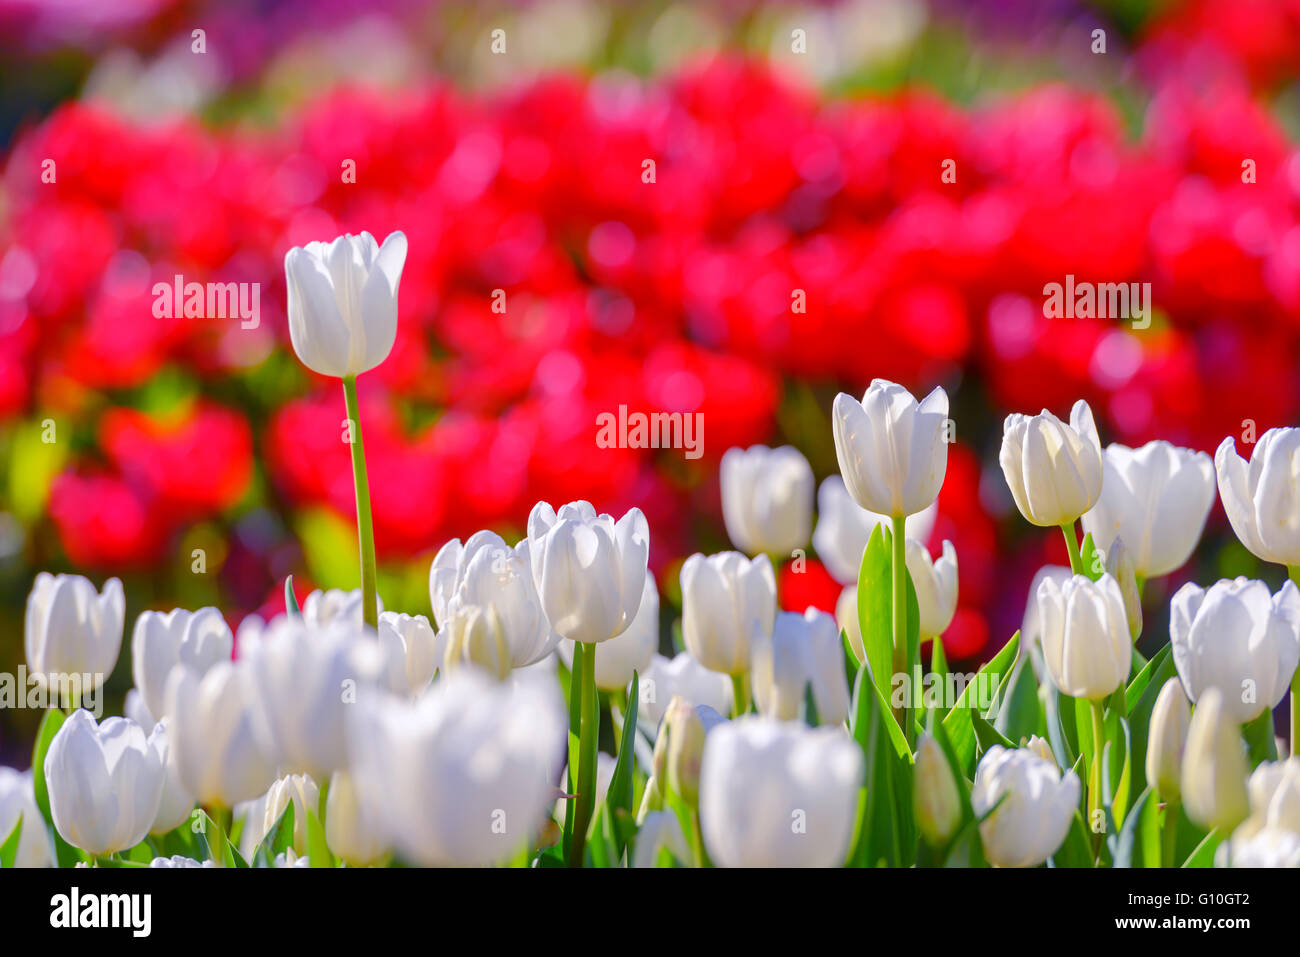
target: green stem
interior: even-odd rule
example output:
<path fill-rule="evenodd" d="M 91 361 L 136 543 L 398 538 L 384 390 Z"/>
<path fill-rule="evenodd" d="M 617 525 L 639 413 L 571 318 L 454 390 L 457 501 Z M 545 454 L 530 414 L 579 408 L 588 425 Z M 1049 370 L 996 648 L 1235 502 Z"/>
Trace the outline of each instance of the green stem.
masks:
<path fill-rule="evenodd" d="M 229 831 L 232 812 L 229 808 L 218 806 L 211 806 L 208 815 L 212 822 L 214 831 L 208 843 L 211 857 L 216 867 L 225 867 L 226 835 Z"/>
<path fill-rule="evenodd" d="M 1101 773 L 1104 748 L 1104 719 L 1103 715 L 1104 705 L 1103 700 L 1091 700 L 1090 705 L 1093 751 L 1089 777 L 1088 824 L 1091 831 L 1095 812 L 1102 807 L 1101 783 L 1103 778 Z M 1094 831 L 1094 852 L 1098 849 L 1101 835 Z"/>
<path fill-rule="evenodd" d="M 895 676 L 904 675 L 910 680 L 909 653 L 907 638 L 907 611 L 905 533 L 905 516 L 896 515 L 891 518 L 892 534 L 891 582 L 892 586 L 892 643 L 893 647 L 892 664 Z M 909 744 L 913 739 L 910 715 L 912 696 L 910 692 L 901 707 L 896 710 L 895 715 Z"/>
<path fill-rule="evenodd" d="M 1290 689 L 1290 750 L 1292 758 L 1300 754 L 1300 668 L 1298 668 L 1292 678 Z M 1300 566 L 1288 566 L 1288 574 L 1292 582 L 1300 587 Z"/>
<path fill-rule="evenodd" d="M 737 717 L 748 712 L 751 705 L 751 695 L 748 676 L 746 672 L 738 672 L 731 676 L 733 691 L 733 715 Z"/>
<path fill-rule="evenodd" d="M 355 376 L 345 376 L 342 380 L 347 414 L 351 427 L 351 453 L 357 514 L 363 599 L 363 615 L 365 623 L 372 628 L 376 628 L 378 622 L 375 549 L 368 480 L 360 418 Z"/>
<path fill-rule="evenodd" d="M 599 715 L 596 688 L 594 680 L 596 643 L 578 641 L 576 650 L 582 657 L 580 696 L 581 700 L 581 716 L 577 778 L 572 837 L 570 847 L 570 867 L 584 867 L 585 842 L 595 803 L 596 771 Z"/>
<path fill-rule="evenodd" d="M 1177 866 L 1175 861 L 1176 853 L 1178 820 L 1180 811 L 1179 801 L 1168 801 L 1165 807 L 1165 819 L 1162 834 L 1162 850 L 1161 867 L 1170 868 Z"/>
<path fill-rule="evenodd" d="M 1086 575 L 1076 534 L 1073 521 L 1060 526 L 1066 542 L 1072 573 L 1076 575 Z"/>

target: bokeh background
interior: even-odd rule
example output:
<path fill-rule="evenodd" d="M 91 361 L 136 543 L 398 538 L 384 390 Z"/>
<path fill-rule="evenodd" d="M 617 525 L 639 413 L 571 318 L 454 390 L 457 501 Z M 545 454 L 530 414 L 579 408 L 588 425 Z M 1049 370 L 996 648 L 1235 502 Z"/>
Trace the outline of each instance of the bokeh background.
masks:
<path fill-rule="evenodd" d="M 875 375 L 951 393 L 957 433 L 931 547 L 951 538 L 960 559 L 960 611 L 944 641 L 953 659 L 987 657 L 1018 627 L 1033 570 L 1065 557 L 1059 534 L 1028 527 L 1013 509 L 996 461 L 1003 415 L 1092 401 L 1104 440 L 1137 444 L 1157 436 L 1210 452 L 1225 436 L 1296 423 L 1300 348 L 1300 0 L 1127 2 L 850 0 L 840 3 L 431 3 L 412 0 L 67 0 L 0 0 L 0 672 L 22 662 L 22 606 L 38 569 L 125 580 L 128 636 L 108 701 L 129 687 L 129 629 L 140 609 L 217 604 L 231 619 L 282 609 L 284 575 L 305 589 L 357 583 L 352 489 L 339 385 L 303 370 L 287 345 L 282 258 L 288 247 L 350 230 L 410 237 L 395 351 L 360 387 L 385 605 L 428 614 L 427 564 L 442 541 L 487 527 L 518 536 L 533 502 L 587 498 L 609 511 L 640 505 L 652 524 L 652 560 L 672 618 L 679 561 L 692 551 L 724 548 L 717 461 L 729 445 L 794 443 L 823 479 L 837 470 L 827 411 L 837 390 L 860 393 Z M 596 448 L 595 416 L 618 407 L 704 413 L 704 455 Z M 1091 282 L 1151 282 L 1155 307 L 1150 329 L 1108 319 L 1044 319 L 1042 286 L 1069 275 Z M 260 327 L 219 319 L 155 319 L 151 286 L 181 273 L 188 282 L 260 282 Z M 1181 581 L 1245 573 L 1281 581 L 1236 544 L 1216 503 L 1201 551 L 1182 571 L 1147 586 L 1148 644 L 1164 641 L 1163 607 Z M 802 573 L 782 572 L 782 602 L 831 608 L 840 588 L 813 559 Z M 24 766 L 38 712 L 0 711 L 0 761 Z M 493 289 L 507 290 L 506 315 L 490 310 Z M 791 313 L 794 288 L 807 291 L 807 313 Z M 656 160 L 656 183 L 641 183 L 643 159 Z M 506 53 L 491 52 L 492 30 L 505 30 Z M 807 53 L 792 52 L 792 30 L 804 30 Z"/>

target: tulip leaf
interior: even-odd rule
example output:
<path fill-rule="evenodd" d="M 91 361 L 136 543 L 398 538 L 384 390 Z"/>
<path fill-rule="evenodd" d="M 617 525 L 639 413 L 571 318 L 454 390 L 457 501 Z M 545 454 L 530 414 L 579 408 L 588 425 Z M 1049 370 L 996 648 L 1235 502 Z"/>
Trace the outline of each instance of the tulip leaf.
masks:
<path fill-rule="evenodd" d="M 942 687 L 947 687 L 949 667 L 941 637 L 936 636 L 932 642 L 930 669 L 931 673 L 937 676 Z M 929 710 L 937 713 L 940 718 L 946 715 L 949 709 L 942 699 L 938 707 Z"/>
<path fill-rule="evenodd" d="M 134 862 L 148 864 L 156 855 L 153 849 L 148 841 L 142 841 L 126 851 L 126 859 Z"/>
<path fill-rule="evenodd" d="M 1138 848 L 1138 838 L 1145 808 L 1148 802 L 1154 804 L 1151 790 L 1147 787 L 1137 798 L 1132 809 L 1125 819 L 1117 836 L 1107 842 L 1111 845 L 1112 866 L 1118 868 L 1132 868 L 1135 852 Z"/>
<path fill-rule="evenodd" d="M 889 678 L 893 667 L 891 555 L 883 524 L 877 524 L 872 530 L 862 558 L 856 592 L 860 632 L 866 661 L 879 689 L 887 696 L 889 691 Z"/>
<path fill-rule="evenodd" d="M 1061 695 L 1050 680 L 1039 687 L 1048 740 L 1058 765 L 1063 768 L 1075 765 L 1076 757 L 1064 728 L 1060 704 Z"/>
<path fill-rule="evenodd" d="M 1190 854 L 1182 865 L 1183 868 L 1213 868 L 1214 860 L 1217 849 L 1224 839 L 1219 830 L 1215 829 L 1209 832 Z"/>
<path fill-rule="evenodd" d="M 1105 555 L 1097 549 L 1090 532 L 1086 534 L 1080 549 L 1080 558 L 1083 574 L 1093 581 L 1099 580 L 1105 572 Z"/>
<path fill-rule="evenodd" d="M 1052 865 L 1056 867 L 1091 868 L 1095 866 L 1088 829 L 1080 812 L 1076 809 L 1064 842 L 1051 859 Z"/>
<path fill-rule="evenodd" d="M 289 801 L 280 816 L 260 842 L 254 855 L 252 866 L 256 868 L 272 867 L 276 856 L 293 847 L 295 824 L 295 801 Z"/>
<path fill-rule="evenodd" d="M 1255 768 L 1264 761 L 1276 761 L 1278 756 L 1272 710 L 1266 708 L 1258 717 L 1244 725 L 1243 732 L 1248 748 L 1248 753 L 1251 769 Z"/>
<path fill-rule="evenodd" d="M 629 829 L 630 817 L 633 808 L 636 728 L 638 716 L 639 694 L 639 674 L 634 670 L 616 763 L 607 791 L 605 804 L 609 812 L 609 824 L 612 829 L 616 860 L 621 857 L 634 831 L 634 826 Z M 620 809 L 624 815 L 616 814 Z"/>
<path fill-rule="evenodd" d="M 976 748 L 976 738 L 971 716 L 981 709 L 976 698 L 980 688 L 990 680 L 1000 680 L 1014 660 L 1019 646 L 1020 634 L 1018 630 L 996 655 L 979 670 L 974 681 L 968 683 L 955 703 L 943 720 L 943 725 L 954 751 L 961 763 L 962 773 L 969 778 L 973 778 Z"/>
<path fill-rule="evenodd" d="M 915 845 L 911 815 L 910 753 L 904 739 L 899 750 L 901 731 L 875 685 L 868 664 L 859 673 L 854 693 L 853 734 L 863 751 L 866 782 L 860 793 L 856 836 L 851 859 L 857 866 L 897 866 L 910 864 Z"/>
<path fill-rule="evenodd" d="M 55 849 L 56 863 L 60 868 L 71 867 L 85 859 L 84 854 L 65 841 L 54 826 L 50 808 L 44 765 L 46 754 L 53 739 L 66 720 L 65 714 L 57 708 L 50 708 L 46 713 L 39 727 L 33 753 L 32 765 L 35 800 Z"/>
<path fill-rule="evenodd" d="M 284 587 L 285 593 L 286 611 L 289 618 L 301 618 L 301 612 L 294 589 L 292 575 L 288 575 L 285 580 Z"/>
<path fill-rule="evenodd" d="M 334 866 L 333 859 L 328 847 L 324 830 L 320 821 L 313 810 L 307 810 L 306 823 L 308 853 L 311 868 L 330 868 Z"/>
<path fill-rule="evenodd" d="M 971 719 L 977 740 L 978 750 L 981 755 L 997 744 L 1008 749 L 1015 749 L 1016 745 L 1004 736 L 985 718 L 977 712 L 972 712 Z"/>
<path fill-rule="evenodd" d="M 1145 780 L 1145 754 L 1148 741 L 1151 714 L 1160 691 L 1170 678 L 1177 674 L 1170 645 L 1164 645 L 1143 669 L 1143 674 L 1148 674 L 1144 681 L 1142 674 L 1135 679 L 1126 695 L 1128 699 L 1128 718 L 1131 746 L 1131 765 Z M 1138 686 L 1142 689 L 1137 695 L 1133 696 L 1134 686 Z"/>
<path fill-rule="evenodd" d="M 1166 644 L 1148 661 L 1141 668 L 1128 684 L 1125 693 L 1127 711 L 1131 714 L 1137 706 L 1147 689 L 1152 683 L 1164 661 L 1170 658 L 1172 645 Z M 1156 688 L 1157 694 L 1163 682 L 1156 682 Z"/>
<path fill-rule="evenodd" d="M 23 825 L 23 816 L 21 811 L 13 828 L 0 847 L 0 869 L 10 869 L 14 867 Z"/>
<path fill-rule="evenodd" d="M 998 694 L 993 724 L 997 731 L 1012 741 L 1018 743 L 1037 732 L 1041 722 L 1041 712 L 1034 673 L 1028 662 L 1028 654 L 1022 653 L 1017 656 L 1016 663 L 1004 678 Z"/>
<path fill-rule="evenodd" d="M 811 727 L 817 727 L 821 724 L 818 712 L 816 706 L 812 683 L 808 681 L 805 685 L 804 708 L 804 714 L 805 722 Z"/>

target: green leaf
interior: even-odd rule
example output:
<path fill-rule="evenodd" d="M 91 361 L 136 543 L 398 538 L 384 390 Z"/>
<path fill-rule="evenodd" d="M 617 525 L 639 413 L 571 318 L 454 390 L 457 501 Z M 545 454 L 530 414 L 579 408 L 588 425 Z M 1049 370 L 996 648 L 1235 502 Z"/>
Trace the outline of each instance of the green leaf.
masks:
<path fill-rule="evenodd" d="M 1145 807 L 1149 800 L 1154 804 L 1151 790 L 1147 787 L 1138 797 L 1111 846 L 1112 866 L 1118 868 L 1129 868 L 1133 866 L 1134 855 L 1139 845 L 1139 833 Z"/>
<path fill-rule="evenodd" d="M 616 860 L 620 859 L 635 828 L 628 829 L 633 807 L 636 727 L 638 716 L 639 694 L 639 676 L 634 670 L 616 763 L 607 792 L 605 804 L 609 811 L 609 824 L 611 828 Z M 615 814 L 621 810 L 623 815 Z"/>
<path fill-rule="evenodd" d="M 942 686 L 946 687 L 949 670 L 946 654 L 941 637 L 936 636 L 932 642 L 930 671 L 937 676 Z M 933 709 L 941 719 L 949 710 L 941 700 L 940 707 Z"/>
<path fill-rule="evenodd" d="M 900 784 L 910 784 L 910 779 L 905 782 L 895 782 L 911 764 L 899 756 L 897 742 L 891 740 L 890 725 L 901 736 L 901 731 L 874 684 L 868 665 L 859 672 L 854 694 L 853 736 L 863 750 L 867 784 L 860 790 L 857 829 L 851 860 L 858 866 L 899 865 L 910 862 L 912 845 L 905 845 L 905 835 L 911 830 L 904 820 L 905 813 L 910 823 L 911 805 L 909 789 L 906 808 L 899 805 Z M 904 740 L 903 753 L 908 754 Z"/>
<path fill-rule="evenodd" d="M 1075 810 L 1069 831 L 1061 848 L 1052 857 L 1053 865 L 1058 867 L 1081 868 L 1091 868 L 1095 866 L 1091 848 L 1089 832 L 1080 812 Z"/>
<path fill-rule="evenodd" d="M 1249 760 L 1252 770 L 1265 761 L 1276 761 L 1278 757 L 1272 710 L 1267 708 L 1255 719 L 1244 726 L 1243 731 L 1248 747 Z"/>
<path fill-rule="evenodd" d="M 805 722 L 811 727 L 819 727 L 820 721 L 816 706 L 812 683 L 808 682 L 805 686 L 804 709 Z"/>
<path fill-rule="evenodd" d="M 295 827 L 295 802 L 289 801 L 285 809 L 258 846 L 254 854 L 252 864 L 254 868 L 272 867 L 277 856 L 292 847 Z"/>
<path fill-rule="evenodd" d="M 285 594 L 286 610 L 289 618 L 301 618 L 301 611 L 296 596 L 293 585 L 293 575 L 287 575 L 285 581 L 284 586 Z"/>
<path fill-rule="evenodd" d="M 33 753 L 32 765 L 35 799 L 55 848 L 57 866 L 61 868 L 72 867 L 84 859 L 84 855 L 65 841 L 53 824 L 44 769 L 45 756 L 54 737 L 67 718 L 61 710 L 53 708 L 47 711 L 39 727 Z"/>
<path fill-rule="evenodd" d="M 1008 749 L 1015 749 L 1016 745 L 996 730 L 994 726 L 988 722 L 986 718 L 976 712 L 972 712 L 971 718 L 977 741 L 979 753 L 982 754 L 994 746 L 999 745 Z"/>
<path fill-rule="evenodd" d="M 1104 555 L 1096 549 L 1091 533 L 1087 533 L 1080 549 L 1081 565 L 1085 575 L 1094 581 L 1099 580 L 1105 572 Z"/>
<path fill-rule="evenodd" d="M 1145 755 L 1148 739 L 1151 714 L 1160 691 L 1169 679 L 1177 675 L 1169 644 L 1165 645 L 1147 664 L 1130 685 L 1126 693 L 1130 734 L 1131 763 L 1135 775 L 1139 774 L 1145 783 Z"/>
<path fill-rule="evenodd" d="M 1014 742 L 1018 743 L 1036 733 L 1041 723 L 1041 711 L 1036 680 L 1026 653 L 1020 653 L 1012 669 L 1004 678 L 998 696 L 993 726 L 1004 736 Z"/>
<path fill-rule="evenodd" d="M 1039 687 L 1039 692 L 1047 734 L 1046 736 L 1058 765 L 1063 768 L 1073 767 L 1076 757 L 1064 728 L 1060 704 L 1061 696 L 1053 684 L 1049 681 Z"/>
<path fill-rule="evenodd" d="M 13 869 L 23 826 L 23 817 L 21 811 L 14 826 L 4 842 L 0 844 L 0 869 Z"/>
<path fill-rule="evenodd" d="M 888 697 L 890 676 L 893 668 L 891 555 L 883 524 L 877 524 L 872 530 L 862 558 L 856 592 L 860 633 L 862 637 L 865 660 L 879 689 Z"/>
<path fill-rule="evenodd" d="M 330 868 L 334 866 L 333 858 L 328 848 L 323 826 L 314 811 L 308 810 L 306 819 L 308 852 L 311 868 Z"/>
<path fill-rule="evenodd" d="M 975 713 L 974 698 L 981 685 L 980 676 L 996 676 L 1000 680 L 1015 659 L 1019 646 L 1020 635 L 1018 630 L 1001 650 L 978 671 L 976 679 L 967 685 L 953 707 L 943 719 L 943 726 L 961 765 L 962 774 L 969 778 L 973 777 L 976 743 L 976 738 L 971 716 Z"/>
<path fill-rule="evenodd" d="M 1182 866 L 1186 868 L 1213 868 L 1215 853 L 1224 838 L 1217 829 L 1209 832 L 1190 854 Z"/>

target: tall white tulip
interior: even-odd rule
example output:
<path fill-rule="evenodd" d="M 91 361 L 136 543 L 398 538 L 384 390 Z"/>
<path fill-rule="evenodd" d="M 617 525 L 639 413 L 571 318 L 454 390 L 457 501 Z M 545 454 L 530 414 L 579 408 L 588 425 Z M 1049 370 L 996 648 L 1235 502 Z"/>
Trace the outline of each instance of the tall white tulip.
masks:
<path fill-rule="evenodd" d="M 1046 577 L 1040 582 L 1037 593 L 1038 615 L 1044 662 L 1053 683 L 1065 695 L 1097 701 L 1113 693 L 1129 676 L 1132 648 L 1123 596 L 1115 579 L 1107 574 L 1095 582 L 1083 575 L 1074 575 L 1061 586 L 1054 578 Z"/>
<path fill-rule="evenodd" d="M 1229 717 L 1242 724 L 1277 706 L 1284 694 L 1300 660 L 1300 592 L 1290 580 L 1272 597 L 1264 583 L 1243 578 L 1221 580 L 1206 590 L 1192 583 L 1185 584 L 1172 598 L 1169 629 L 1175 666 L 1192 702 L 1197 702 L 1208 687 L 1221 690 Z"/>
<path fill-rule="evenodd" d="M 1146 578 L 1164 575 L 1183 565 L 1191 555 L 1202 532 L 1215 496 L 1214 463 L 1206 453 L 1178 447 L 1159 439 L 1135 449 L 1117 443 L 1107 446 L 1103 454 L 1104 476 L 1099 500 L 1083 517 L 1083 525 L 1098 549 L 1108 554 L 1113 540 L 1121 537 L 1129 551 L 1136 573 Z"/>
<path fill-rule="evenodd" d="M 724 714 L 730 713 L 733 702 L 733 689 L 728 677 L 703 667 L 689 652 L 683 651 L 671 659 L 655 653 L 645 675 L 639 682 L 639 692 L 641 715 L 638 724 L 648 729 L 658 726 L 673 696 L 679 696 L 692 706 L 708 706 Z"/>
<path fill-rule="evenodd" d="M 326 813 L 325 828 L 327 844 L 331 852 L 354 867 L 367 866 L 377 862 L 390 850 L 374 822 L 368 820 L 363 811 L 358 788 L 350 773 L 341 770 L 332 776 L 326 801 Z"/>
<path fill-rule="evenodd" d="M 74 692 L 85 693 L 98 687 L 114 669 L 121 647 L 124 619 L 124 596 L 120 579 L 109 578 L 100 593 L 88 579 L 81 576 L 42 572 L 37 575 L 27 600 L 25 616 L 25 650 L 29 671 L 56 688 L 70 681 Z"/>
<path fill-rule="evenodd" d="M 166 683 L 173 667 L 180 665 L 190 668 L 200 676 L 217 662 L 231 659 L 233 645 L 233 634 L 217 607 L 205 607 L 194 613 L 184 609 L 175 609 L 169 612 L 144 611 L 137 617 L 132 636 L 132 673 L 143 705 L 156 720 L 164 715 Z"/>
<path fill-rule="evenodd" d="M 720 464 L 720 480 L 723 515 L 729 537 L 737 548 L 752 555 L 764 552 L 775 555 L 785 555 L 807 546 L 812 526 L 814 476 L 810 465 L 802 453 L 789 445 L 773 449 L 762 444 L 745 449 L 735 447 L 725 451 Z"/>
<path fill-rule="evenodd" d="M 151 834 L 160 835 L 166 834 L 187 821 L 195 805 L 195 798 L 181 779 L 179 749 L 172 746 L 168 729 L 168 719 L 163 719 L 154 727 L 154 733 L 166 746 L 164 768 L 164 782 L 158 808 L 149 830 Z"/>
<path fill-rule="evenodd" d="M 917 594 L 919 619 L 919 633 L 922 641 L 942 635 L 951 623 L 956 611 L 958 591 L 958 568 L 956 552 L 950 541 L 944 540 L 940 559 L 933 560 L 923 543 L 910 539 L 905 542 L 906 565 Z"/>
<path fill-rule="evenodd" d="M 621 634 L 601 644 L 595 667 L 595 683 L 599 689 L 607 691 L 623 690 L 630 684 L 634 670 L 643 678 L 659 644 L 659 597 L 653 574 L 647 571 L 642 600 L 632 624 Z M 566 666 L 572 669 L 574 643 L 566 639 L 560 642 L 557 649 Z"/>
<path fill-rule="evenodd" d="M 874 379 L 860 402 L 844 392 L 837 395 L 833 407 L 833 432 L 840 471 L 851 496 L 862 508 L 888 516 L 906 516 L 922 511 L 936 501 L 947 468 L 947 428 L 949 405 L 946 392 L 938 386 L 920 404 L 906 388 L 883 379 Z"/>
<path fill-rule="evenodd" d="M 58 833 L 70 844 L 95 857 L 131 848 L 145 838 L 155 818 L 163 788 L 167 745 L 161 734 L 147 735 L 133 720 L 111 716 L 98 725 L 88 711 L 79 708 L 66 720 L 52 740 L 45 757 L 44 770 L 53 822 Z"/>
<path fill-rule="evenodd" d="M 634 507 L 616 522 L 607 514 L 598 515 L 589 503 L 580 501 L 563 505 L 558 513 L 546 502 L 539 502 L 528 517 L 528 548 L 534 584 L 551 627 L 563 637 L 586 643 L 602 643 L 626 630 L 635 618 L 643 592 L 649 552 L 649 529 L 643 513 Z"/>
<path fill-rule="evenodd" d="M 785 722 L 749 714 L 718 726 L 706 736 L 699 792 L 700 819 L 704 842 L 714 863 L 724 867 L 830 867 L 843 865 L 850 848 L 863 772 L 862 750 L 841 728 L 810 728 L 798 722 Z"/>
<path fill-rule="evenodd" d="M 1161 800 L 1167 803 L 1179 800 L 1184 751 L 1191 720 L 1191 707 L 1177 677 L 1169 679 L 1160 690 L 1150 716 L 1148 740 L 1145 762 L 1147 784 L 1155 789 Z"/>
<path fill-rule="evenodd" d="M 1261 560 L 1289 565 L 1300 565 L 1300 428 L 1274 428 L 1266 430 L 1255 445 L 1248 464 L 1236 451 L 1233 437 L 1225 438 L 1216 451 L 1215 461 L 1220 497 L 1229 520 L 1239 540 Z"/>
<path fill-rule="evenodd" d="M 1079 400 L 1073 407 L 1068 425 L 1045 409 L 1035 417 L 1016 413 L 1006 416 L 999 461 L 1017 507 L 1029 523 L 1044 527 L 1059 526 L 1072 523 L 1096 504 L 1101 494 L 1104 474 L 1100 444 L 1091 409 L 1085 401 Z"/>
<path fill-rule="evenodd" d="M 20 868 L 40 868 L 53 866 L 54 852 L 42 815 L 36 803 L 32 770 L 20 772 L 13 768 L 0 766 L 0 843 L 8 838 L 21 817 L 22 827 L 14 860 L 14 866 Z"/>
<path fill-rule="evenodd" d="M 977 818 L 983 818 L 979 828 L 984 851 L 989 862 L 1000 867 L 1030 867 L 1043 863 L 1061 847 L 1067 835 L 1079 803 L 1081 786 L 1078 776 L 1071 770 L 1062 775 L 1056 764 L 1027 749 L 1008 749 L 996 744 L 985 752 L 978 766 L 971 797 L 973 810 Z"/>
<path fill-rule="evenodd" d="M 294 810 L 294 820 L 292 846 L 300 854 L 307 854 L 307 812 L 319 815 L 320 786 L 308 775 L 290 774 L 276 780 L 268 790 L 260 832 L 264 838 L 277 824 L 291 803 Z"/>
<path fill-rule="evenodd" d="M 495 682 L 473 669 L 462 669 L 437 681 L 430 691 L 413 702 L 391 697 L 361 700 L 349 716 L 354 761 L 350 772 L 359 790 L 365 825 L 377 827 L 407 860 L 422 865 L 481 866 L 502 863 L 532 841 L 548 817 L 555 796 L 553 770 L 561 765 L 568 721 L 559 687 L 546 681 Z"/>
<path fill-rule="evenodd" d="M 288 320 L 293 348 L 303 364 L 319 374 L 339 378 L 357 375 L 371 370 L 385 360 L 395 343 L 398 287 L 407 253 L 407 240 L 402 232 L 390 233 L 381 247 L 367 231 L 358 236 L 344 235 L 329 243 L 311 242 L 304 246 L 291 248 L 285 257 Z"/>
<path fill-rule="evenodd" d="M 802 712 L 807 691 L 810 686 L 819 722 L 826 725 L 840 725 L 848 718 L 850 695 L 844 664 L 843 646 L 834 617 L 811 606 L 801 615 L 794 612 L 778 612 L 771 635 L 759 633 L 754 638 L 752 664 L 753 693 L 760 713 L 783 720 L 797 720 Z"/>
<path fill-rule="evenodd" d="M 263 795 L 276 777 L 276 762 L 265 750 L 256 731 L 255 690 L 247 661 L 219 662 L 201 677 L 184 668 L 174 670 L 168 682 L 167 701 L 169 747 L 176 750 L 180 781 L 199 803 L 230 808 Z M 293 684 L 278 692 L 285 696 L 293 694 Z"/>
<path fill-rule="evenodd" d="M 362 588 L 349 590 L 339 589 L 315 590 L 310 593 L 302 604 L 301 612 L 303 621 L 310 627 L 323 628 L 336 624 L 350 624 L 359 628 L 364 624 L 363 611 L 364 598 Z M 383 612 L 383 604 L 381 596 L 376 596 L 378 612 Z"/>
<path fill-rule="evenodd" d="M 263 750 L 274 757 L 282 772 L 306 773 L 319 780 L 347 765 L 345 715 L 360 700 L 380 687 L 390 688 L 394 665 L 392 647 L 381 645 L 372 634 L 345 623 L 325 629 L 313 629 L 294 619 L 281 619 L 272 624 L 265 638 L 249 649 L 246 661 L 256 693 L 257 725 Z"/>
<path fill-rule="evenodd" d="M 770 560 L 764 554 L 750 560 L 738 552 L 723 552 L 709 556 L 694 553 L 683 564 L 680 575 L 683 608 L 682 631 L 684 644 L 693 657 L 708 669 L 732 675 L 744 674 L 749 671 L 752 643 L 757 637 L 771 635 L 777 609 L 775 577 Z"/>
<path fill-rule="evenodd" d="M 448 625 L 458 608 L 474 607 L 494 611 L 504 643 L 504 665 L 507 670 L 530 665 L 546 657 L 557 645 L 561 636 L 551 628 L 536 590 L 530 565 L 529 543 L 525 540 L 513 549 L 492 531 L 479 531 L 462 544 L 458 539 L 451 540 L 438 551 L 430 570 L 430 595 L 435 618 L 441 630 Z"/>
<path fill-rule="evenodd" d="M 1245 819 L 1249 810 L 1247 779 L 1250 770 L 1240 729 L 1227 708 L 1224 695 L 1217 687 L 1208 687 L 1199 697 L 1191 719 L 1185 748 L 1181 784 L 1184 807 L 1189 818 L 1204 827 L 1229 830 Z"/>
<path fill-rule="evenodd" d="M 855 585 L 859 576 L 862 559 L 872 531 L 878 525 L 890 526 L 890 516 L 866 510 L 851 498 L 841 475 L 832 475 L 824 480 L 818 490 L 818 516 L 812 539 L 813 546 L 830 573 L 841 584 L 847 586 Z M 937 502 L 906 517 L 904 537 L 922 542 L 928 541 L 937 515 Z"/>

